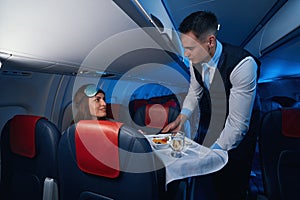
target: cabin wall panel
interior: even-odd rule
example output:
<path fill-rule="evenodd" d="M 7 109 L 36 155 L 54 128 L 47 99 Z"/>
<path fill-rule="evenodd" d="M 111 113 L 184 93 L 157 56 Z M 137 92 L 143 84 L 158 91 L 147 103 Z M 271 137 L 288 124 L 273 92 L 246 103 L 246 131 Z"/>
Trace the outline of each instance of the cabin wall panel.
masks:
<path fill-rule="evenodd" d="M 7 117 L 18 113 L 23 114 L 29 114 L 43 116 L 48 117 L 46 118 L 51 119 L 51 113 L 56 92 L 60 79 L 60 75 L 41 73 L 34 73 L 30 72 L 23 76 L 16 71 L 10 72 L 3 72 L 3 70 L 0 74 L 0 94 L 1 92 L 0 105 L 1 109 L 5 109 L 7 111 L 0 114 L 0 119 L 5 121 Z M 9 109 L 14 107 L 17 109 Z"/>

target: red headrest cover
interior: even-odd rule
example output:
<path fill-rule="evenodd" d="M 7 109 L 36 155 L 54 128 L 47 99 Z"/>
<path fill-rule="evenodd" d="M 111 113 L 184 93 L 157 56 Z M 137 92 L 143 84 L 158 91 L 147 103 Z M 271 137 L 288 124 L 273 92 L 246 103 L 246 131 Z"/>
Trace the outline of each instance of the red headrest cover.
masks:
<path fill-rule="evenodd" d="M 288 108 L 286 109 L 282 109 L 282 133 L 284 136 L 291 137 L 300 137 L 300 109 L 293 108 L 289 109 Z"/>
<path fill-rule="evenodd" d="M 123 123 L 114 122 L 105 120 L 83 120 L 78 122 L 76 126 L 75 138 L 76 152 L 76 158 L 78 166 L 84 172 L 100 176 L 111 178 L 115 178 L 119 176 L 119 168 L 120 170 L 119 161 L 118 138 L 119 130 Z"/>
<path fill-rule="evenodd" d="M 176 102 L 174 101 L 176 100 L 171 100 L 167 101 L 164 105 L 168 107 L 171 107 L 176 108 L 177 106 Z"/>
<path fill-rule="evenodd" d="M 43 117 L 38 116 L 24 115 L 15 115 L 10 123 L 10 147 L 12 151 L 16 154 L 18 154 L 29 158 L 33 158 L 36 154 L 35 137 L 35 128 L 37 121 Z"/>
<path fill-rule="evenodd" d="M 168 124 L 168 119 L 169 107 L 158 104 L 148 104 L 146 105 L 145 120 L 145 125 L 149 127 L 156 128 L 162 128 Z"/>

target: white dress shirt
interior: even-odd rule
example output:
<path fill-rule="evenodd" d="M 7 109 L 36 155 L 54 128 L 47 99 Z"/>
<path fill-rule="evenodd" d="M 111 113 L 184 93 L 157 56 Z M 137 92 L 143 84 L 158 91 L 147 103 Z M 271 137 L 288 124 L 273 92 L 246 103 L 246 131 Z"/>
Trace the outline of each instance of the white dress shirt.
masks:
<path fill-rule="evenodd" d="M 221 132 L 219 137 L 215 143 L 221 148 L 225 150 L 229 150 L 238 146 L 238 145 L 248 131 L 251 115 L 256 93 L 257 65 L 253 58 L 249 56 L 240 61 L 234 69 L 230 75 L 230 80 L 232 87 L 230 91 L 229 104 L 229 112 L 225 124 L 225 126 Z M 190 84 L 188 93 L 184 101 L 183 106 L 181 113 L 189 117 L 198 104 L 198 98 L 202 98 L 203 89 L 196 79 L 193 66 L 190 62 Z M 220 56 L 222 51 L 222 44 L 217 40 L 217 46 L 216 51 L 214 57 L 207 63 L 215 69 L 219 61 Z M 210 84 L 213 79 L 214 71 L 212 71 L 210 79 Z"/>
<path fill-rule="evenodd" d="M 211 66 L 207 63 L 203 63 L 202 66 L 202 79 L 207 89 L 209 89 L 213 79 L 216 66 L 215 68 L 215 66 Z"/>

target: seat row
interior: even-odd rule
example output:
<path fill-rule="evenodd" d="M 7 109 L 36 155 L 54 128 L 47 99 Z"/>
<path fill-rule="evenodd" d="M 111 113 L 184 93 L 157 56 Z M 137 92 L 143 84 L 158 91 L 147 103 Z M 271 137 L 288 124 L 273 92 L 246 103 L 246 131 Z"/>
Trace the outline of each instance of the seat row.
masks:
<path fill-rule="evenodd" d="M 112 121 L 84 120 L 72 125 L 61 134 L 55 125 L 44 117 L 27 115 L 16 115 L 5 124 L 1 134 L 1 170 L 0 199 L 26 199 L 37 200 L 58 199 L 62 200 L 89 199 L 163 199 L 165 194 L 164 184 L 165 178 L 164 167 L 158 158 L 153 154 L 151 146 L 145 137 L 138 131 L 121 123 Z"/>
<path fill-rule="evenodd" d="M 265 192 L 268 199 L 276 200 L 293 199 L 299 199 L 300 177 L 300 108 L 288 107 L 284 107 L 277 109 L 268 111 L 262 117 L 258 140 L 259 144 L 259 150 L 261 161 L 262 176 Z"/>

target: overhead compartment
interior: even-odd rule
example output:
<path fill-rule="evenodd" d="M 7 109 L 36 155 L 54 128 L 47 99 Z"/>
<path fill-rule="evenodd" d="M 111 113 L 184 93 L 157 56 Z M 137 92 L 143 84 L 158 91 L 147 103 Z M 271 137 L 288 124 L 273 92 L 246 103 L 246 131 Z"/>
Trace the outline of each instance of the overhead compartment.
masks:
<path fill-rule="evenodd" d="M 128 1 L 118 0 L 112 0 L 122 9 L 141 27 L 159 44 L 166 50 L 171 51 L 175 53 L 182 57 L 183 52 L 181 48 L 179 36 L 176 31 L 176 29 L 173 24 L 166 10 L 162 1 L 135 0 Z"/>
<path fill-rule="evenodd" d="M 279 47 L 279 46 L 300 35 L 300 11 L 299 13 L 300 7 L 300 1 L 296 0 L 288 0 L 282 7 L 261 29 L 256 35 L 256 36 L 244 47 L 258 57 L 261 57 L 269 53 L 273 50 Z"/>
<path fill-rule="evenodd" d="M 53 73 L 65 73 L 65 71 L 76 73 L 86 59 L 96 48 L 113 40 L 117 42 L 109 42 L 109 46 L 102 49 L 103 56 L 108 55 L 115 57 L 122 56 L 123 50 L 130 51 L 145 47 L 152 48 L 160 48 L 160 46 L 147 34 L 121 9 L 112 0 L 79 0 L 75 2 L 70 0 L 65 0 L 61 2 L 47 0 L 47 1 L 30 0 L 23 3 L 16 0 L 1 0 L 0 15 L 0 25 L 1 29 L 0 38 L 0 60 L 6 70 L 11 67 L 15 69 L 20 61 L 29 62 L 28 69 L 39 71 L 46 68 L 48 72 L 53 67 Z M 97 62 L 92 63 L 95 66 L 86 66 L 94 69 L 101 67 L 98 71 L 103 70 L 106 57 L 98 57 Z M 32 63 L 37 60 L 37 65 Z M 120 55 L 113 55 L 113 54 L 121 53 Z M 20 66 L 24 69 L 27 66 Z"/>

